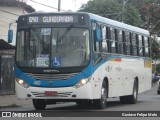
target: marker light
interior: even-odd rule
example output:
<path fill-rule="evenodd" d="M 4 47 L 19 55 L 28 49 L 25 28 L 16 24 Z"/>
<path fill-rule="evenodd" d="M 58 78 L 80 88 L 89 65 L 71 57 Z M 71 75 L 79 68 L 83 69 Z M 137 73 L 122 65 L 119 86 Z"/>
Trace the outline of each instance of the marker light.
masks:
<path fill-rule="evenodd" d="M 23 87 L 27 88 L 31 86 L 27 84 L 24 80 L 20 79 L 17 78 L 16 80 L 18 84 L 22 86 Z"/>
<path fill-rule="evenodd" d="M 90 77 L 88 78 L 82 79 L 74 86 L 77 88 L 81 87 L 89 82 L 91 78 Z"/>

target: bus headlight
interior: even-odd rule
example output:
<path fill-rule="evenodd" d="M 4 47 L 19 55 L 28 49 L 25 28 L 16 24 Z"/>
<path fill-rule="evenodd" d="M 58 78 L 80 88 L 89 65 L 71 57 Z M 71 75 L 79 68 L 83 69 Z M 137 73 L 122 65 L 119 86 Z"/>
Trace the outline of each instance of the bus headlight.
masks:
<path fill-rule="evenodd" d="M 16 78 L 16 82 L 20 85 L 26 88 L 30 87 L 31 86 L 27 84 L 24 80 Z"/>
<path fill-rule="evenodd" d="M 90 76 L 89 78 L 82 79 L 74 86 L 77 88 L 81 87 L 86 84 L 91 80 Z"/>

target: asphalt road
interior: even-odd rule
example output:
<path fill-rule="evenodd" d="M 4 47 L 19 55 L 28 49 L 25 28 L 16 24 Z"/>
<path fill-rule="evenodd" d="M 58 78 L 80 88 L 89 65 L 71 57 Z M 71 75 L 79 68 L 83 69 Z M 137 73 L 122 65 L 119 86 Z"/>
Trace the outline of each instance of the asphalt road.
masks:
<path fill-rule="evenodd" d="M 138 119 L 137 117 L 146 117 L 150 117 L 145 119 L 145 120 L 149 120 L 151 117 L 152 116 L 153 117 L 152 120 L 159 119 L 160 119 L 160 95 L 157 95 L 157 87 L 153 85 L 152 89 L 143 93 L 139 94 L 138 98 L 138 102 L 135 104 L 124 104 L 120 103 L 119 98 L 109 98 L 108 101 L 106 108 L 107 109 L 101 110 L 95 110 L 95 108 L 91 106 L 82 106 L 84 107 L 78 106 L 74 103 L 61 103 L 54 105 L 48 105 L 45 111 L 36 111 L 32 105 L 19 107 L 15 108 L 8 108 L 0 109 L 0 111 L 15 111 L 22 112 L 26 111 L 31 112 L 39 112 L 44 113 L 41 115 L 45 114 L 45 116 L 56 117 L 102 117 L 100 118 L 105 117 L 112 119 L 117 118 L 120 120 L 123 118 L 122 120 L 124 120 L 124 117 L 126 120 L 130 117 L 133 118 L 132 115 L 133 117 L 136 113 L 136 119 Z M 126 117 L 126 115 L 129 115 L 129 117 Z"/>

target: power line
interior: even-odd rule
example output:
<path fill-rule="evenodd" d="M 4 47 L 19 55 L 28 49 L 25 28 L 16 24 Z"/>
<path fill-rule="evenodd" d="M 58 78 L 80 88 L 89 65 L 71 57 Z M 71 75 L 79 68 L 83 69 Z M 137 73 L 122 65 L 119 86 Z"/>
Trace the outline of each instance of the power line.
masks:
<path fill-rule="evenodd" d="M 0 11 L 10 14 L 17 16 L 19 16 L 19 15 L 11 12 L 0 9 Z"/>
<path fill-rule="evenodd" d="M 0 16 L 0 20 L 4 22 L 9 24 L 12 19 L 11 18 L 7 18 L 8 19 L 10 20 L 6 20 L 6 19 L 5 17 L 1 17 L 1 14 Z M 14 19 L 13 18 L 13 20 L 14 20 Z"/>
<path fill-rule="evenodd" d="M 47 7 L 58 10 L 59 9 L 51 6 L 48 6 L 48 5 L 37 2 L 33 0 L 29 0 L 33 2 L 44 6 Z M 67 10 L 60 9 L 60 10 L 65 11 Z"/>
<path fill-rule="evenodd" d="M 6 19 L 6 18 L 10 20 L 10 19 L 14 19 L 16 18 L 12 18 L 5 15 L 0 14 L 0 18 L 2 18 Z"/>

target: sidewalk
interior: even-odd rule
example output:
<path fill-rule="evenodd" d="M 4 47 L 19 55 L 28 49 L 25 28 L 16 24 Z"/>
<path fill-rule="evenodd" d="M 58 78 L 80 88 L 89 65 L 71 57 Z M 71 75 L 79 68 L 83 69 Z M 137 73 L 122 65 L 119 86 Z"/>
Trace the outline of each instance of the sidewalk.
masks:
<path fill-rule="evenodd" d="M 3 107 L 8 107 L 13 105 L 22 106 L 27 105 L 31 105 L 32 104 L 32 100 L 29 99 L 29 100 L 18 99 L 16 96 L 17 95 L 2 95 L 4 96 L 0 96 L 0 108 Z"/>

